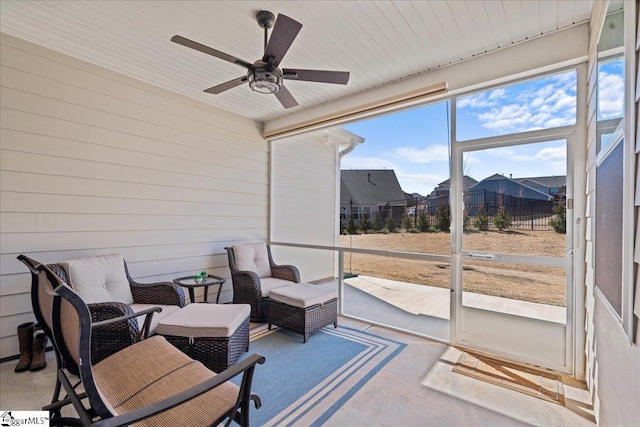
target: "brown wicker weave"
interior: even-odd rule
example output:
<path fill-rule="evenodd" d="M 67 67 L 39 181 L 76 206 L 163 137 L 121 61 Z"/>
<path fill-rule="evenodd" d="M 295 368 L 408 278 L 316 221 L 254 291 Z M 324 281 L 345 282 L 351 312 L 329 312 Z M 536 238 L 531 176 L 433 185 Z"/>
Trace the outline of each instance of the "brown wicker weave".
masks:
<path fill-rule="evenodd" d="M 267 303 L 268 297 L 262 295 L 260 281 L 260 277 L 255 272 L 238 270 L 233 249 L 232 247 L 227 247 L 230 271 L 231 271 L 233 290 L 233 304 L 250 304 L 251 308 L 251 322 L 265 323 L 267 320 L 267 313 L 268 307 Z M 272 277 L 297 283 L 300 283 L 300 275 L 298 270 L 295 266 L 289 265 L 277 265 L 274 263 L 269 245 L 267 245 L 268 256 L 271 269 Z"/>
<path fill-rule="evenodd" d="M 284 303 L 270 299 L 268 299 L 268 327 L 271 331 L 271 326 L 275 325 L 283 328 L 303 335 L 303 342 L 306 343 L 309 334 L 318 330 L 332 323 L 337 329 L 337 298 L 334 298 L 324 303 L 314 305 L 304 308 L 295 307 Z"/>
<path fill-rule="evenodd" d="M 231 337 L 197 337 L 191 340 L 187 337 L 168 335 L 163 335 L 167 340 L 177 348 L 190 357 L 201 362 L 207 367 L 217 373 L 221 372 L 236 363 L 242 353 L 249 350 L 249 334 L 250 322 L 248 316 Z"/>
<path fill-rule="evenodd" d="M 132 344 L 140 340 L 141 332 L 137 320 L 132 318 L 126 321 L 93 328 L 91 345 L 92 351 L 92 363 L 96 363 Z M 142 304 L 169 305 L 176 305 L 183 308 L 186 304 L 184 290 L 179 286 L 170 282 L 159 282 L 146 284 L 138 282 L 131 278 L 125 261 L 124 265 L 126 274 L 135 303 Z M 93 323 L 135 313 L 127 304 L 116 302 L 88 303 Z M 66 271 L 60 264 L 51 264 L 47 266 L 66 283 L 68 283 Z"/>
<path fill-rule="evenodd" d="M 250 402 L 254 401 L 256 409 L 261 406 L 260 397 L 250 392 L 255 365 L 264 363 L 264 357 L 254 354 L 219 374 L 215 374 L 177 349 L 159 335 L 135 343 L 97 364 L 92 365 L 91 335 L 93 326 L 89 309 L 82 299 L 54 273 L 44 265 L 24 259 L 40 283 L 38 289 L 45 298 L 41 301 L 48 310 L 43 316 L 51 326 L 56 354 L 65 354 L 65 361 L 79 369 L 80 383 L 62 364 L 58 364 L 55 396 L 59 394 L 61 385 L 68 397 L 43 408 L 52 412 L 51 425 L 112 427 L 130 425 L 146 426 L 201 425 L 219 425 L 226 420 L 228 426 L 232 420 L 242 426 L 250 426 Z M 62 417 L 59 409 L 69 404 L 73 405 L 74 416 Z M 239 386 L 228 381 L 235 377 L 241 377 Z M 109 319 L 102 324 L 112 323 L 127 319 Z"/>

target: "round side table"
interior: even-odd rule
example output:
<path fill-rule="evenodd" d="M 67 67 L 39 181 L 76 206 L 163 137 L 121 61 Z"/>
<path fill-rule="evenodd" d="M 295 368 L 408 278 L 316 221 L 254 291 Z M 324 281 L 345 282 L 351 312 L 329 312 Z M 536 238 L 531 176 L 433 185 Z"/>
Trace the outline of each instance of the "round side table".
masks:
<path fill-rule="evenodd" d="M 180 286 L 188 289 L 191 303 L 195 302 L 194 288 L 200 287 L 204 287 L 204 303 L 208 302 L 208 289 L 210 285 L 219 285 L 216 300 L 216 304 L 218 304 L 222 288 L 222 286 L 227 280 L 218 276 L 213 275 L 209 275 L 203 279 L 201 283 L 196 283 L 194 280 L 194 276 L 190 276 L 178 278 L 173 280 L 174 283 Z"/>

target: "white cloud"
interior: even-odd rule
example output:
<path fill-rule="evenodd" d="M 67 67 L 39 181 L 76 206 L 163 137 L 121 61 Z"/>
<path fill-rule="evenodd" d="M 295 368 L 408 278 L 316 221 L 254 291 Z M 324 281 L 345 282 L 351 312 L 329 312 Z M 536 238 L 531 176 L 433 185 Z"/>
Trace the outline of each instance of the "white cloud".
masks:
<path fill-rule="evenodd" d="M 456 100 L 456 104 L 458 108 L 463 108 L 467 107 L 476 108 L 484 108 L 493 106 L 497 105 L 500 100 L 505 96 L 506 90 L 502 88 L 492 90 L 485 92 L 461 97 Z"/>
<path fill-rule="evenodd" d="M 511 175 L 518 178 L 536 176 L 565 175 L 567 170 L 566 151 L 566 143 L 562 141 L 549 141 L 551 142 L 508 146 L 471 152 L 471 158 L 477 159 L 479 164 L 472 167 L 469 175 L 478 180 L 483 179 L 496 173 L 501 173 L 507 176 Z"/>
<path fill-rule="evenodd" d="M 495 89 L 488 92 L 488 99 L 491 100 L 498 100 L 502 98 L 506 95 L 506 90 L 503 88 L 498 88 L 500 89 Z"/>
<path fill-rule="evenodd" d="M 616 74 L 610 74 L 600 70 L 598 77 L 598 103 L 599 113 L 602 119 L 618 118 L 623 116 L 624 90 L 624 84 L 622 75 Z"/>
<path fill-rule="evenodd" d="M 424 148 L 408 147 L 399 147 L 394 151 L 393 156 L 397 158 L 414 163 L 423 164 L 442 162 L 448 162 L 449 158 L 448 147 L 445 145 L 431 145 Z"/>
<path fill-rule="evenodd" d="M 458 103 L 458 107 L 478 108 L 479 112 L 469 112 L 476 115 L 481 126 L 492 131 L 496 134 L 514 133 L 545 128 L 569 125 L 575 123 L 576 109 L 576 84 L 575 73 L 568 72 L 546 78 L 545 85 L 514 93 L 504 88 L 498 90 L 502 91 L 496 99 L 501 102 L 490 103 L 491 93 L 497 90 L 475 95 L 476 99 Z"/>
<path fill-rule="evenodd" d="M 556 147 L 546 147 L 541 149 L 537 152 L 532 154 L 523 152 L 522 150 L 518 150 L 518 147 L 503 147 L 490 150 L 490 153 L 498 157 L 507 159 L 512 162 L 560 162 L 566 165 L 566 148 L 563 146 L 558 146 Z"/>
<path fill-rule="evenodd" d="M 568 124 L 566 120 L 566 119 L 560 117 L 556 117 L 550 119 L 545 122 L 543 128 L 547 128 L 558 127 L 563 126 Z"/>
<path fill-rule="evenodd" d="M 566 147 L 548 147 L 541 150 L 531 158 L 534 160 L 546 161 L 559 162 L 566 162 Z"/>
<path fill-rule="evenodd" d="M 417 192 L 423 196 L 430 194 L 439 183 L 444 181 L 449 178 L 432 174 L 415 174 L 405 173 L 401 171 L 395 171 L 402 189 L 406 192 L 411 193 Z"/>
<path fill-rule="evenodd" d="M 340 165 L 341 169 L 395 169 L 399 168 L 397 164 L 384 158 L 374 157 L 353 157 L 348 155 L 341 159 L 341 163 Z"/>

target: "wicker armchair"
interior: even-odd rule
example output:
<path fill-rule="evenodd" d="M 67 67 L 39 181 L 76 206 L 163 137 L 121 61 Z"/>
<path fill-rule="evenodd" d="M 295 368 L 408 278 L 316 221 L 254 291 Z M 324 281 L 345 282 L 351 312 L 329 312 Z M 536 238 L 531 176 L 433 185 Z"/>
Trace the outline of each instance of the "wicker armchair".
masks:
<path fill-rule="evenodd" d="M 251 304 L 251 322 L 267 322 L 267 306 L 269 291 L 276 288 L 290 285 L 300 282 L 300 274 L 297 268 L 291 265 L 278 265 L 274 263 L 269 246 L 264 243 L 248 243 L 225 248 L 228 256 L 233 285 L 233 304 Z"/>
<path fill-rule="evenodd" d="M 80 383 L 70 376 L 74 373 L 58 364 L 56 392 L 62 386 L 68 397 L 42 409 L 52 411 L 51 425 L 98 426 L 119 426 L 134 425 L 141 426 L 174 425 L 218 425 L 226 420 L 228 426 L 232 420 L 243 426 L 249 426 L 251 400 L 258 409 L 261 405 L 259 397 L 250 392 L 255 365 L 264 363 L 264 357 L 254 354 L 219 374 L 214 373 L 170 344 L 161 335 L 141 340 L 97 363 L 92 363 L 91 334 L 96 327 L 129 320 L 129 316 L 94 323 L 84 300 L 48 267 L 28 259 L 21 259 L 38 278 L 39 306 L 46 311 L 43 318 L 52 334 L 56 354 L 65 354 L 63 359 L 68 366 L 73 366 L 80 378 Z M 60 416 L 60 408 L 72 404 L 77 418 Z M 242 376 L 239 386 L 228 380 Z"/>
<path fill-rule="evenodd" d="M 127 316 L 155 306 L 160 306 L 163 310 L 151 317 L 132 317 L 125 321 L 93 328 L 91 342 L 93 363 L 96 363 L 149 335 L 153 333 L 159 320 L 185 306 L 185 294 L 182 288 L 170 282 L 163 282 L 144 284 L 131 279 L 126 262 L 121 255 L 105 255 L 47 265 L 53 272 L 77 291 L 86 302 L 91 312 L 92 322 L 98 322 L 118 317 Z M 119 279 L 121 283 L 128 283 L 129 288 L 132 299 L 128 297 L 122 301 L 113 300 L 106 294 L 99 294 L 96 290 L 108 286 L 104 283 L 104 278 L 100 277 L 90 286 L 84 286 L 79 289 L 80 282 L 93 280 L 91 266 L 76 272 L 72 271 L 78 263 L 97 261 L 106 262 L 124 264 L 124 272 L 119 269 Z M 89 276 L 85 280 L 84 275 Z"/>
<path fill-rule="evenodd" d="M 55 341 L 51 316 L 53 308 L 53 298 L 45 291 L 45 285 L 49 283 L 50 278 L 47 273 L 55 274 L 41 263 L 24 255 L 20 255 L 16 258 L 26 265 L 32 276 L 30 292 L 33 312 L 39 325 L 52 343 L 58 372 L 63 372 L 67 375 L 79 376 L 80 370 L 77 361 L 72 357 L 68 347 Z M 50 412 L 56 421 L 52 421 L 52 425 L 66 425 L 61 417 L 61 410 L 72 402 L 67 398 L 61 396 L 62 382 L 58 374 L 51 403 L 43 407 L 42 410 Z M 161 308 L 153 307 L 138 312 L 125 319 L 120 318 L 124 323 L 132 320 L 133 316 L 149 318 Z M 60 272 L 64 274 L 64 270 L 55 263 Z M 72 420 L 69 425 L 78 425 Z"/>

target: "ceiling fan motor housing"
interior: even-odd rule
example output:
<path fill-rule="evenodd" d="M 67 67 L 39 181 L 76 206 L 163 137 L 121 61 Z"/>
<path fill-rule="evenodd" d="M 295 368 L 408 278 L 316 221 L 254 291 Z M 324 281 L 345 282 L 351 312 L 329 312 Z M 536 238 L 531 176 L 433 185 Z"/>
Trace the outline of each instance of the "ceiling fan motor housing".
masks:
<path fill-rule="evenodd" d="M 269 29 L 272 28 L 275 21 L 275 17 L 274 14 L 268 11 L 261 11 L 257 12 L 256 17 L 257 21 L 261 28 L 265 28 Z"/>
<path fill-rule="evenodd" d="M 247 75 L 251 89 L 256 92 L 266 94 L 273 94 L 279 91 L 283 81 L 283 73 L 276 67 L 271 66 L 261 61 L 256 61 Z"/>

